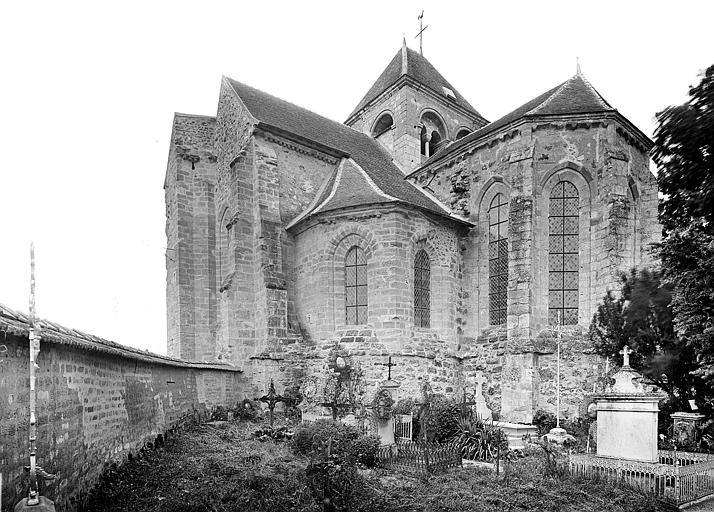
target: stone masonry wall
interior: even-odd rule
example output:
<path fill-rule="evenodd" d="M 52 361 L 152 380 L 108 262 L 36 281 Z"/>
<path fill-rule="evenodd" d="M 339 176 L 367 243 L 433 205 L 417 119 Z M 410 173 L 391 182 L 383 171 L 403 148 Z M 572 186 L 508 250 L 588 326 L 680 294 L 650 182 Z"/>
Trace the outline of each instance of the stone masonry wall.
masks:
<path fill-rule="evenodd" d="M 380 140 L 394 157 L 395 161 L 406 174 L 420 165 L 425 158 L 420 154 L 421 127 L 421 117 L 426 111 L 436 112 L 438 117 L 442 120 L 446 131 L 446 140 L 455 140 L 457 132 L 466 127 L 470 132 L 483 125 L 448 104 L 448 100 L 436 97 L 429 91 L 406 85 L 392 91 L 373 104 L 352 123 L 352 127 L 370 135 L 376 122 L 384 113 L 389 113 L 395 123 L 390 133 L 381 136 Z"/>
<path fill-rule="evenodd" d="M 394 370 L 395 380 L 404 381 L 404 392 L 417 397 L 422 377 L 429 376 L 435 390 L 454 392 L 458 386 L 459 363 L 456 356 L 457 346 L 460 257 L 457 230 L 414 211 L 389 206 L 383 209 L 373 208 L 368 212 L 328 215 L 296 228 L 294 265 L 298 322 L 305 341 L 285 348 L 286 361 L 298 358 L 307 360 L 305 371 L 319 370 L 328 351 L 339 341 L 342 347 L 359 358 L 371 390 L 385 377 L 384 368 L 373 365 L 392 355 L 400 366 Z M 355 245 L 362 247 L 367 256 L 368 306 L 368 323 L 364 325 L 345 325 L 344 278 L 344 258 L 348 250 Z M 431 264 L 431 328 L 414 327 L 413 306 L 414 254 L 421 248 L 427 251 Z"/>
<path fill-rule="evenodd" d="M 37 362 L 38 430 L 37 452 L 39 465 L 49 472 L 57 474 L 58 479 L 41 488 L 42 493 L 54 501 L 58 510 L 72 511 L 110 463 L 120 461 L 154 440 L 187 414 L 205 414 L 206 410 L 219 405 L 233 405 L 241 397 L 244 384 L 239 372 L 168 361 L 160 361 L 147 355 L 133 354 L 125 356 L 80 346 L 43 341 Z M 16 502 L 25 495 L 23 466 L 28 464 L 29 394 L 29 342 L 26 335 L 4 333 L 2 343 L 9 349 L 0 356 L 0 470 L 3 474 L 3 512 L 12 510 Z"/>
<path fill-rule="evenodd" d="M 659 226 L 656 215 L 657 182 L 649 170 L 647 151 L 613 120 L 586 119 L 579 122 L 547 122 L 523 125 L 517 129 L 500 133 L 440 167 L 426 170 L 415 176 L 415 182 L 436 194 L 441 201 L 477 225 L 467 237 L 464 259 L 463 335 L 460 340 L 462 351 L 483 350 L 483 340 L 492 338 L 493 326 L 489 326 L 488 235 L 488 206 L 497 192 L 509 198 L 509 244 L 508 311 L 506 324 L 507 346 L 505 360 L 498 361 L 502 374 L 492 377 L 503 393 L 502 401 L 509 404 L 505 414 L 514 420 L 527 421 L 538 406 L 551 407 L 553 401 L 546 393 L 552 391 L 552 348 L 535 348 L 535 340 L 548 330 L 548 206 L 550 190 L 560 180 L 570 181 L 577 187 L 580 199 L 579 244 L 579 324 L 570 328 L 569 370 L 563 377 L 563 387 L 571 390 L 564 399 L 569 410 L 578 410 L 577 405 L 586 391 L 580 384 L 597 377 L 599 364 L 587 342 L 587 330 L 596 307 L 608 289 L 618 289 L 618 274 L 631 268 L 656 265 L 650 245 L 658 240 Z"/>
<path fill-rule="evenodd" d="M 168 351 L 169 355 L 186 359 L 211 361 L 215 360 L 215 331 L 218 309 L 216 299 L 215 227 L 216 223 L 215 201 L 216 158 L 213 151 L 215 119 L 210 117 L 177 115 L 175 117 L 165 184 L 167 249 L 166 254 L 167 278 L 167 307 Z"/>

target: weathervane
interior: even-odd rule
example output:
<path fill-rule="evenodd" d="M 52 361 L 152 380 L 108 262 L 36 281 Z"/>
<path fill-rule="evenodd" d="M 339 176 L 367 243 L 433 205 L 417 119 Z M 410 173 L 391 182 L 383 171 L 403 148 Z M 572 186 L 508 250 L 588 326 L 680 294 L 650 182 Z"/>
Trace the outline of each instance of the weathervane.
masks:
<path fill-rule="evenodd" d="M 422 13 L 418 16 L 418 18 L 420 22 L 420 30 L 416 36 L 415 35 L 415 40 L 418 36 L 420 45 L 419 47 L 420 49 L 420 53 L 423 57 L 423 44 L 422 46 L 423 40 L 423 33 L 428 27 L 429 26 L 424 27 L 423 24 L 423 20 L 424 12 L 422 9 Z"/>

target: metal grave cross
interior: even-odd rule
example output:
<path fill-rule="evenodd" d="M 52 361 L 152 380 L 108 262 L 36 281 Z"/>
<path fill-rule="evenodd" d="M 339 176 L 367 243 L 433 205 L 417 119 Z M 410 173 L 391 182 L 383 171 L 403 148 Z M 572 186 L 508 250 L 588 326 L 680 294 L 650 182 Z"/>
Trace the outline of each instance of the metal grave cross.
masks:
<path fill-rule="evenodd" d="M 630 356 L 634 351 L 627 346 L 629 345 L 625 345 L 621 351 L 618 353 L 623 356 L 623 368 L 629 368 L 630 366 L 629 360 Z"/>
<path fill-rule="evenodd" d="M 379 365 L 388 367 L 388 379 L 386 380 L 391 380 L 391 371 L 392 367 L 397 366 L 397 363 L 392 363 L 392 356 L 389 356 L 388 361 L 387 363 L 374 363 L 375 365 Z"/>
<path fill-rule="evenodd" d="M 286 399 L 282 396 L 277 394 L 275 390 L 273 379 L 271 379 L 269 389 L 267 394 L 259 398 L 260 401 L 268 405 L 269 412 L 270 426 L 273 427 L 274 419 L 274 409 L 276 404 L 280 402 L 286 402 Z"/>

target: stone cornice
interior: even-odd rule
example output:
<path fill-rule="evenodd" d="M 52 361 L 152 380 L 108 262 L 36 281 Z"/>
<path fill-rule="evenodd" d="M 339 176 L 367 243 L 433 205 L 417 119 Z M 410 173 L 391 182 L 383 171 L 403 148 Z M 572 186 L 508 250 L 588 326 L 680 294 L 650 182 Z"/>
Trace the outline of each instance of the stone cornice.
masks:
<path fill-rule="evenodd" d="M 379 218 L 386 214 L 395 213 L 406 215 L 420 214 L 433 222 L 450 224 L 458 229 L 468 229 L 471 225 L 446 216 L 441 216 L 406 203 L 398 202 L 383 203 L 363 205 L 328 211 L 311 215 L 289 229 L 292 233 L 298 235 L 318 225 L 325 224 L 333 224 L 339 222 L 359 221 L 371 218 Z"/>
<path fill-rule="evenodd" d="M 617 111 L 603 113 L 556 116 L 523 117 L 496 131 L 488 134 L 467 144 L 453 155 L 441 160 L 437 160 L 426 166 L 417 169 L 406 177 L 415 178 L 426 172 L 435 172 L 443 168 L 450 167 L 457 163 L 462 161 L 478 150 L 490 147 L 513 138 L 522 134 L 522 128 L 527 125 L 532 125 L 533 132 L 548 127 L 564 128 L 572 130 L 600 126 L 607 127 L 612 121 L 616 123 L 618 134 L 647 154 L 653 143 Z"/>
<path fill-rule="evenodd" d="M 256 133 L 269 141 L 296 152 L 302 154 L 309 156 L 333 165 L 337 164 L 341 158 L 348 156 L 339 150 L 318 144 L 318 143 L 300 137 L 275 127 L 259 123 Z"/>

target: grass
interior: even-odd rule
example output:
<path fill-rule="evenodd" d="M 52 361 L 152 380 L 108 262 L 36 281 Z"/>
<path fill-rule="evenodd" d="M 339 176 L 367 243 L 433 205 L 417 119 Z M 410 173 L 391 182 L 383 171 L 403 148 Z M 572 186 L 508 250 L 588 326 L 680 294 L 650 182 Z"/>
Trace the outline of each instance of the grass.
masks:
<path fill-rule="evenodd" d="M 261 442 L 250 438 L 250 432 L 258 428 L 256 424 L 232 423 L 223 427 L 199 426 L 181 434 L 139 460 L 128 461 L 117 469 L 106 473 L 100 484 L 90 495 L 83 508 L 84 512 L 104 511 L 171 512 L 206 511 L 271 511 L 320 512 L 324 505 L 316 501 L 308 485 L 305 470 L 309 460 L 293 453 L 289 443 Z M 373 471 L 356 481 L 350 511 L 431 512 L 531 511 L 548 512 L 594 512 L 599 511 L 626 512 L 665 512 L 673 509 L 635 491 L 616 488 L 605 483 L 562 477 L 543 476 L 543 457 L 532 455 L 512 464 L 508 479 L 475 469 L 453 470 L 425 481 L 382 470 Z"/>

